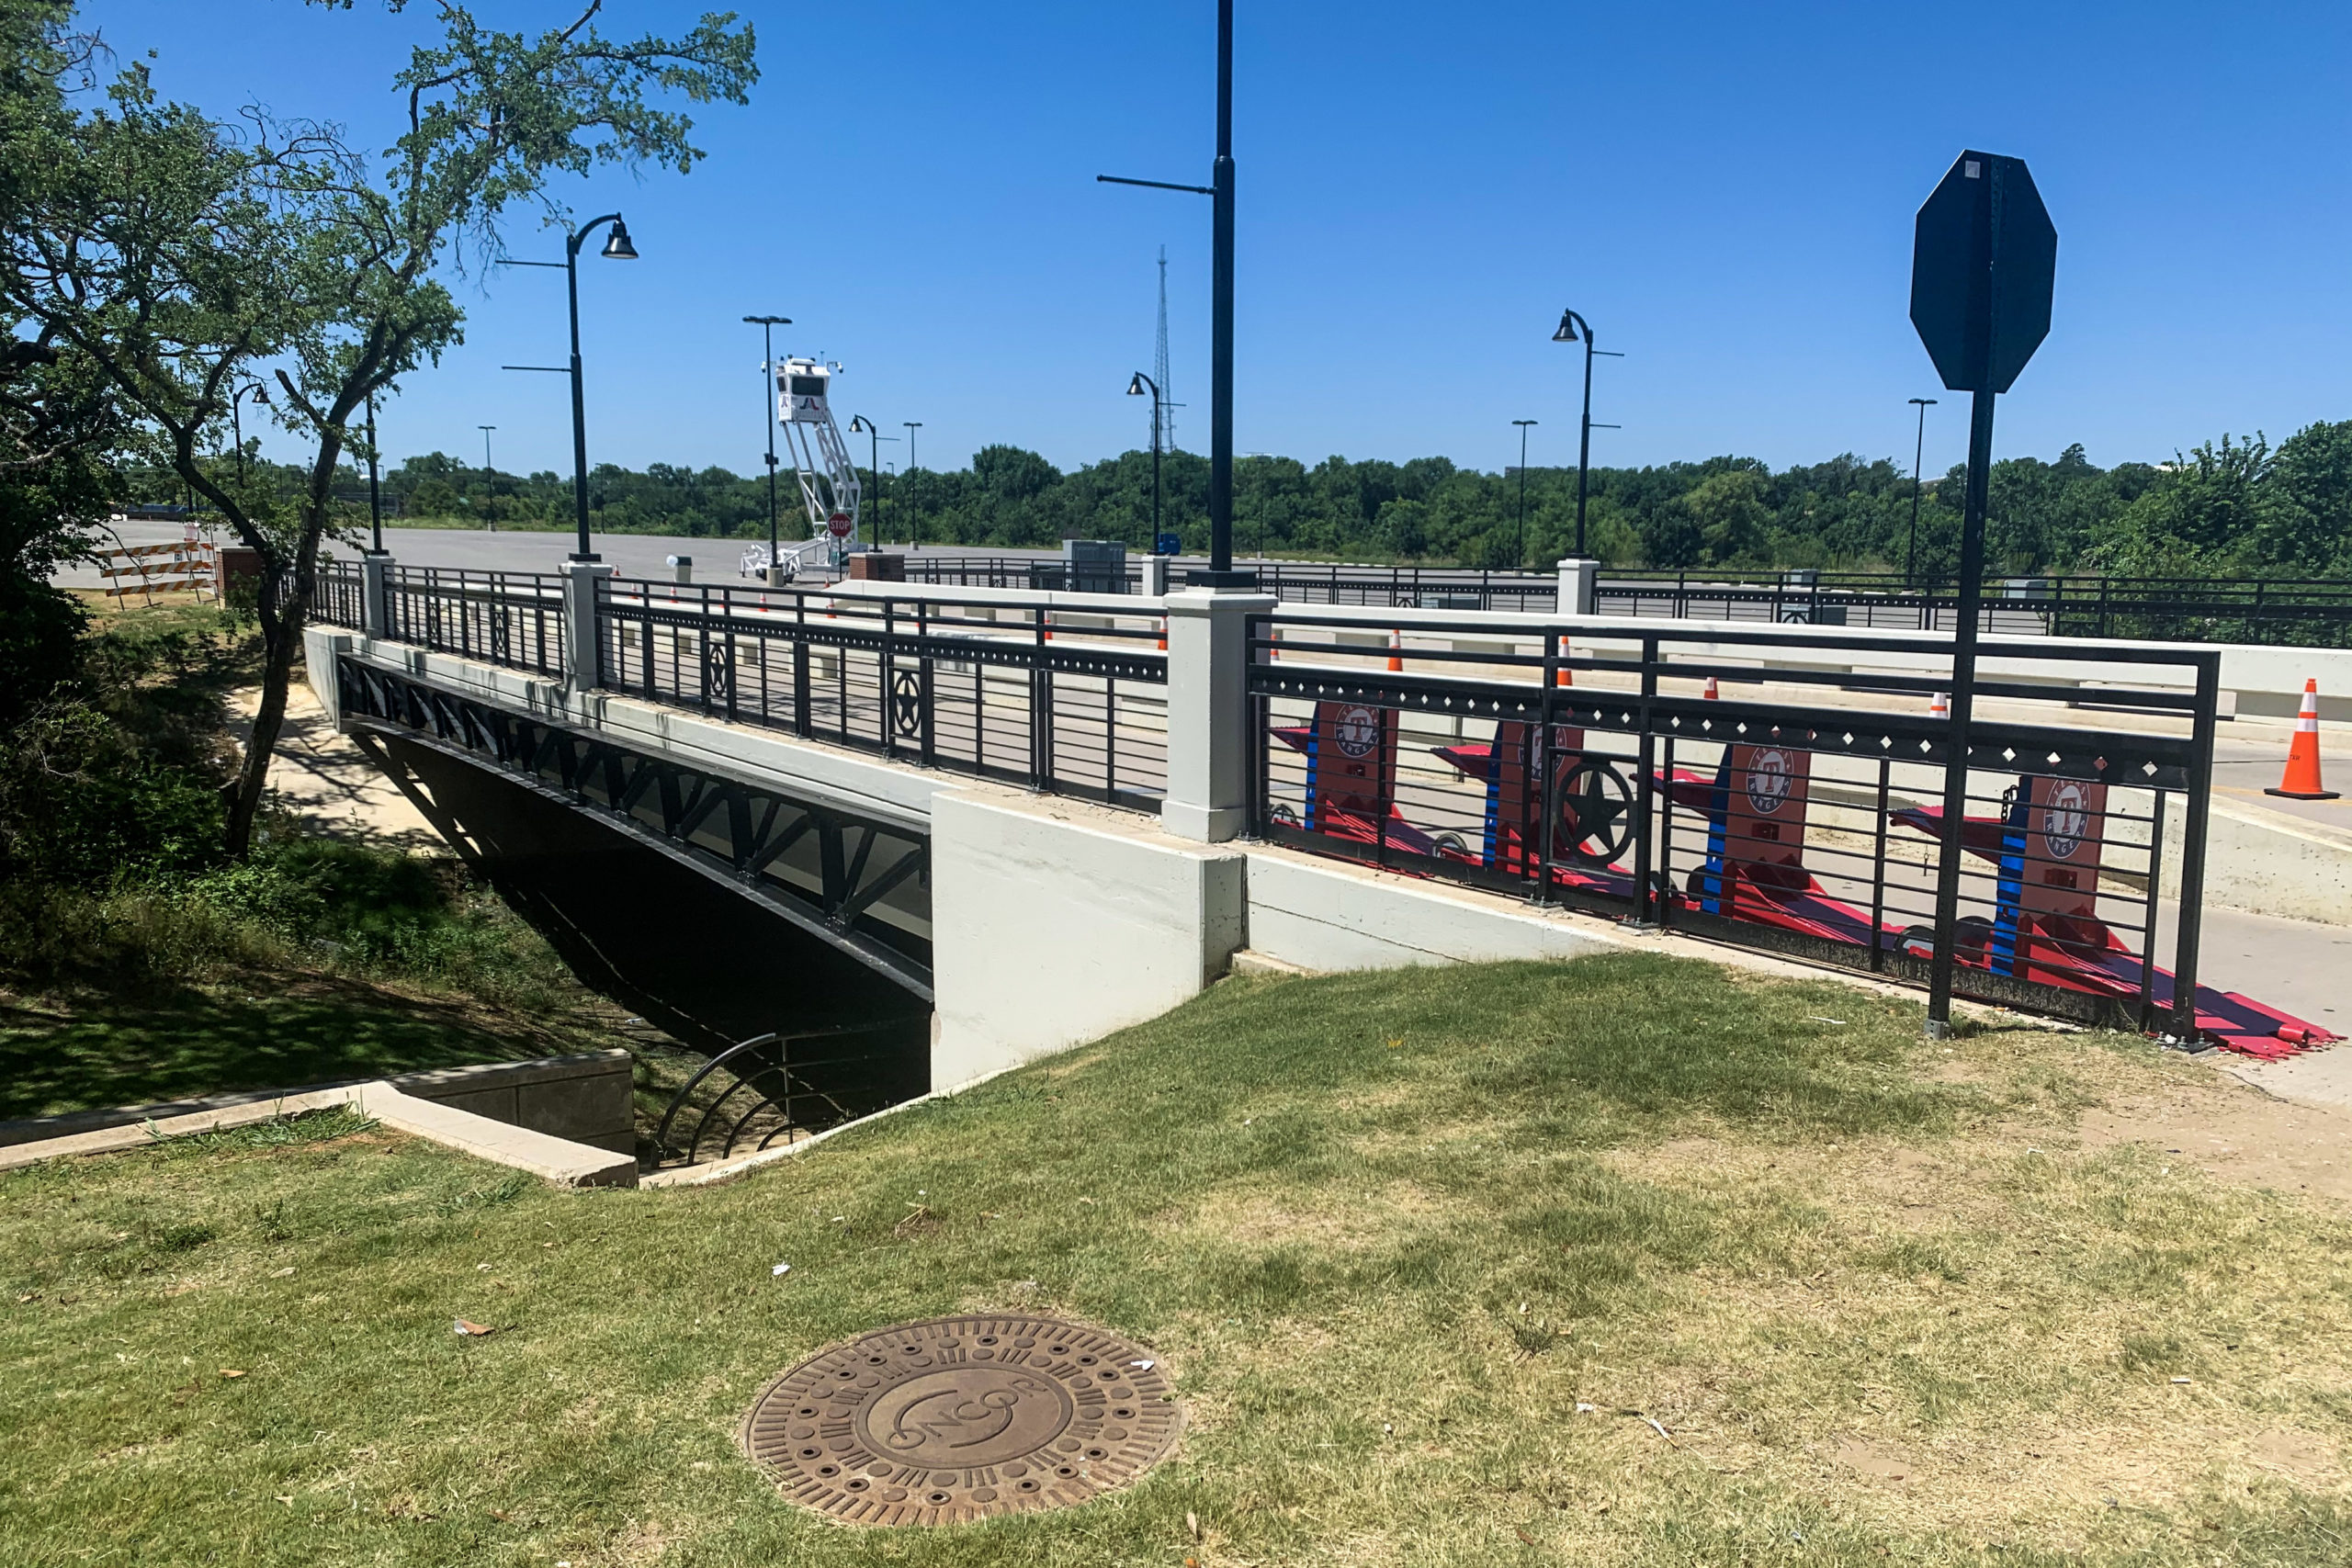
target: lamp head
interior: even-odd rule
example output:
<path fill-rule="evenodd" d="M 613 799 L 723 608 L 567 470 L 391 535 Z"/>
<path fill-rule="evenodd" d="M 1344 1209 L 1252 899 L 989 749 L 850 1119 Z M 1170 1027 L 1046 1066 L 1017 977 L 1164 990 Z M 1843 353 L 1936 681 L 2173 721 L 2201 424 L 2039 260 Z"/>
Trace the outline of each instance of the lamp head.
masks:
<path fill-rule="evenodd" d="M 772 315 L 746 315 L 741 319 L 746 323 L 765 325 L 792 324 L 790 318 Z"/>
<path fill-rule="evenodd" d="M 1554 342 L 1571 343 L 1579 341 L 1579 331 L 1580 320 L 1572 310 L 1565 310 L 1558 326 L 1552 337 Z"/>
<path fill-rule="evenodd" d="M 250 398 L 257 406 L 270 406 L 270 399 L 265 383 L 255 382 L 250 389 Z"/>
<path fill-rule="evenodd" d="M 1126 391 L 1126 395 L 1135 396 L 1146 395 L 1146 389 L 1141 373 L 1137 372 L 1134 376 Z"/>
<path fill-rule="evenodd" d="M 874 433 L 876 428 L 861 415 L 854 415 L 849 430 L 850 434 L 865 433 Z"/>
<path fill-rule="evenodd" d="M 634 247 L 624 222 L 616 217 L 612 225 L 609 235 L 601 254 L 606 259 L 630 260 L 639 259 L 639 254 Z"/>

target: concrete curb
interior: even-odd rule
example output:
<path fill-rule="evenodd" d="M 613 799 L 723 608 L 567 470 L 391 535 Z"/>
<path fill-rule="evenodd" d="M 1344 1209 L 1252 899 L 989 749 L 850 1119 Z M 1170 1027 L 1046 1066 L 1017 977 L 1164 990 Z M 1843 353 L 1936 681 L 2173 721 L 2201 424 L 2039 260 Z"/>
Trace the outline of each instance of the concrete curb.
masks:
<path fill-rule="evenodd" d="M 638 1172 L 635 1158 L 492 1120 L 403 1092 L 386 1080 L 374 1080 L 307 1092 L 257 1100 L 215 1110 L 0 1147 L 0 1170 L 18 1168 L 55 1158 L 120 1152 L 167 1139 L 246 1126 L 304 1111 L 349 1106 L 396 1130 L 406 1132 L 480 1159 L 526 1171 L 561 1188 L 636 1187 Z"/>

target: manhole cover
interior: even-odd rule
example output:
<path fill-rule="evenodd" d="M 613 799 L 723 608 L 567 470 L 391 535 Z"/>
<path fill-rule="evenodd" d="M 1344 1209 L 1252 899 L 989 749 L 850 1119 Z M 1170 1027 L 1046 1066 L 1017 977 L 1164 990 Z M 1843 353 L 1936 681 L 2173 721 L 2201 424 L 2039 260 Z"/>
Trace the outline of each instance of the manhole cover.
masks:
<path fill-rule="evenodd" d="M 956 1523 L 995 1514 L 1069 1506 L 1128 1483 L 1166 1454 L 1181 1428 L 1181 1413 L 1157 1357 L 1104 1330 L 1046 1318 L 958 1316 L 881 1329 L 820 1353 L 773 1381 L 754 1401 L 741 1435 L 749 1456 L 775 1473 L 787 1499 L 846 1522 L 894 1525 Z"/>

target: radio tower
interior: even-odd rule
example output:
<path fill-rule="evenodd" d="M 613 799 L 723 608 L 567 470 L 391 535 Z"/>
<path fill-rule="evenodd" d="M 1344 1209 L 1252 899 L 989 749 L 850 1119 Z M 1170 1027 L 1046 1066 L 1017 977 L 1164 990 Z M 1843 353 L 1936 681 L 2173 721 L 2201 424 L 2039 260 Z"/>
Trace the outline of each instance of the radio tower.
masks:
<path fill-rule="evenodd" d="M 1163 446 L 1171 451 L 1175 446 L 1172 408 L 1172 393 L 1170 381 L 1168 313 L 1166 277 L 1167 260 L 1164 244 L 1159 248 L 1159 297 L 1157 335 L 1154 377 L 1163 400 L 1162 420 Z"/>

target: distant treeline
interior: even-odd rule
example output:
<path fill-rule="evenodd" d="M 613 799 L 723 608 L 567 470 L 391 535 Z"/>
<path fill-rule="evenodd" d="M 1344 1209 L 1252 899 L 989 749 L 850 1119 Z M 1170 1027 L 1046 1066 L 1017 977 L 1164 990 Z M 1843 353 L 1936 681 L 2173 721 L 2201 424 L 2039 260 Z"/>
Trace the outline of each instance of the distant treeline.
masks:
<path fill-rule="evenodd" d="M 2278 446 L 2225 437 L 2165 463 L 2096 467 L 2075 445 L 2053 461 L 2015 457 L 1994 464 L 1988 510 L 1988 565 L 2000 573 L 2095 571 L 2129 575 L 2352 576 L 2352 422 L 2312 424 Z M 1614 564 L 1677 568 L 1756 567 L 1902 568 L 1911 547 L 1912 478 L 1894 462 L 1847 457 L 1780 471 L 1744 457 L 1592 471 L 1587 515 L 1589 547 Z M 1236 459 L 1236 546 L 1240 552 L 1320 558 L 1546 568 L 1573 544 L 1577 479 L 1574 468 L 1531 468 L 1522 476 L 1465 469 L 1441 457 L 1400 463 L 1257 457 Z M 889 541 L 1048 547 L 1068 536 L 1120 539 L 1142 548 L 1152 536 L 1151 457 L 1136 451 L 1064 473 L 1037 454 L 1001 445 L 980 450 L 968 468 L 886 475 L 879 501 L 869 475 L 865 523 Z M 769 498 L 764 478 L 657 464 L 641 472 L 600 464 L 591 474 L 592 525 L 598 530 L 750 537 L 765 534 Z M 384 477 L 389 510 L 404 521 L 522 527 L 568 527 L 573 505 L 569 475 L 494 473 L 436 452 L 410 458 Z M 1947 578 L 1955 564 L 1964 471 L 1957 467 L 1923 486 L 1916 547 L 1921 574 Z M 1180 451 L 1162 459 L 1162 525 L 1193 552 L 1206 548 L 1208 461 Z M 788 474 L 780 492 L 786 536 L 806 529 Z M 365 488 L 356 474 L 343 491 L 362 515 Z"/>

